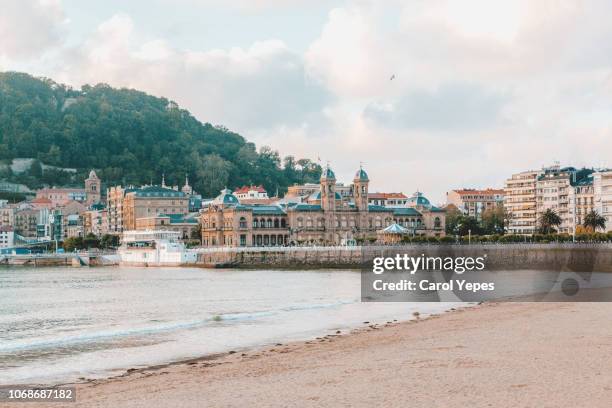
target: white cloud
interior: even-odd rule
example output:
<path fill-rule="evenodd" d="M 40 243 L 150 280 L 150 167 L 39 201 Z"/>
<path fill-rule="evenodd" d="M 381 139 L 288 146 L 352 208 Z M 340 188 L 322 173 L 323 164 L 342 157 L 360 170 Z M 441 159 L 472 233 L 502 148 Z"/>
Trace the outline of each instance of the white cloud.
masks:
<path fill-rule="evenodd" d="M 288 154 L 330 160 L 339 176 L 349 182 L 360 160 L 365 162 L 376 190 L 399 190 L 410 192 L 418 187 L 438 202 L 449 188 L 499 186 L 510 173 L 560 160 L 566 164 L 612 165 L 608 156 L 612 146 L 609 112 L 612 89 L 612 26 L 608 21 L 612 5 L 605 0 L 577 1 L 482 0 L 380 1 L 357 0 L 330 9 L 326 22 L 303 54 L 290 48 L 284 36 L 264 38 L 253 32 L 251 46 L 220 49 L 186 49 L 153 30 L 140 27 L 128 14 L 118 14 L 102 22 L 71 49 L 63 45 L 59 25 L 64 17 L 57 4 L 41 15 L 41 3 L 28 2 L 29 23 L 15 29 L 36 34 L 34 27 L 41 26 L 41 37 L 21 48 L 16 44 L 27 35 L 11 37 L 8 45 L 0 42 L 0 61 L 38 56 L 50 48 L 57 50 L 55 59 L 36 71 L 76 86 L 86 83 L 107 82 L 112 85 L 133 87 L 171 98 L 194 113 L 199 119 L 227 126 L 260 144 L 266 143 Z M 256 12 L 259 18 L 306 6 L 301 0 L 290 3 L 265 0 L 238 2 L 226 7 L 238 16 Z M 217 8 L 226 2 L 208 1 Z M 184 0 L 183 7 L 191 7 L 190 0 Z"/>
<path fill-rule="evenodd" d="M 233 48 L 226 50 L 191 51 L 175 48 L 160 38 L 139 44 L 135 40 L 133 21 L 127 15 L 116 15 L 101 24 L 93 35 L 84 45 L 73 51 L 60 75 L 61 80 L 74 84 L 106 82 L 112 85 L 136 88 L 175 100 L 192 111 L 201 120 L 223 125 L 235 130 L 245 132 L 273 126 L 299 125 L 310 116 L 317 113 L 329 97 L 329 93 L 305 74 L 302 57 L 287 48 L 281 40 L 258 41 L 247 49 Z"/>
<path fill-rule="evenodd" d="M 43 0 L 22 0 L 18 1 L 2 1 L 0 16 L 0 57 L 7 60 L 14 59 L 20 59 L 37 58 L 51 47 L 57 45 L 61 39 L 61 26 L 64 20 L 62 9 L 59 1 Z"/>

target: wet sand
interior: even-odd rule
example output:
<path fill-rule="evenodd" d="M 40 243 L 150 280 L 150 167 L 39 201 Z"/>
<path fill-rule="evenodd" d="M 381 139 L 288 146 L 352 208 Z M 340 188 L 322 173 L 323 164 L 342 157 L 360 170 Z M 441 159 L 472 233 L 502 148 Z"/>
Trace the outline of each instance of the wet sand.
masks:
<path fill-rule="evenodd" d="M 612 303 L 493 303 L 456 311 L 418 321 L 367 326 L 349 333 L 340 333 L 306 342 L 280 345 L 141 370 L 131 370 L 122 376 L 77 385 L 77 402 L 65 405 L 69 407 L 316 407 L 326 406 L 367 407 L 609 407 L 612 401 Z M 58 407 L 62 404 L 20 403 L 20 407 Z"/>

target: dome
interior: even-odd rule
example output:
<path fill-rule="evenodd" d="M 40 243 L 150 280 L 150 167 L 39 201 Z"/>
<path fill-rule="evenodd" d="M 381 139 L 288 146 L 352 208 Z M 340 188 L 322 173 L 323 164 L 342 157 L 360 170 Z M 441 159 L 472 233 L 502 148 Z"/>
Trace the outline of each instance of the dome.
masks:
<path fill-rule="evenodd" d="M 354 179 L 354 180 L 363 181 L 369 181 L 369 179 L 367 173 L 361 167 L 356 173 Z"/>
<path fill-rule="evenodd" d="M 321 176 L 321 180 L 326 180 L 324 179 L 331 180 L 336 180 L 335 174 L 334 173 L 328 165 L 323 171 Z"/>
<path fill-rule="evenodd" d="M 239 204 L 239 199 L 238 201 L 237 197 L 232 194 L 232 191 L 226 188 L 226 189 L 221 190 L 221 194 L 214 199 L 212 203 L 215 204 L 221 204 L 225 205 L 230 204 Z"/>
<path fill-rule="evenodd" d="M 407 202 L 409 206 L 420 206 L 428 208 L 431 208 L 431 204 L 429 200 L 420 192 L 416 191 L 413 195 L 413 196 L 409 198 Z"/>

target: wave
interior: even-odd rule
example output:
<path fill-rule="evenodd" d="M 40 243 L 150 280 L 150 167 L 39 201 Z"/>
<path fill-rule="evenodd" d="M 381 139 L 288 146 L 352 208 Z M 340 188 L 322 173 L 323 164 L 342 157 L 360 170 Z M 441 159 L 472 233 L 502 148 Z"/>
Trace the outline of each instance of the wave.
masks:
<path fill-rule="evenodd" d="M 292 306 L 284 307 L 277 309 L 253 312 L 219 314 L 208 317 L 204 319 L 164 324 L 119 330 L 108 330 L 77 335 L 44 339 L 38 339 L 25 342 L 21 340 L 0 344 L 0 354 L 32 350 L 41 350 L 53 348 L 65 348 L 81 344 L 118 340 L 130 337 L 152 335 L 181 330 L 187 330 L 201 327 L 212 324 L 217 324 L 225 322 L 236 322 L 274 316 L 283 313 L 332 308 L 357 303 L 358 299 L 350 301 L 342 301 L 327 303 Z"/>

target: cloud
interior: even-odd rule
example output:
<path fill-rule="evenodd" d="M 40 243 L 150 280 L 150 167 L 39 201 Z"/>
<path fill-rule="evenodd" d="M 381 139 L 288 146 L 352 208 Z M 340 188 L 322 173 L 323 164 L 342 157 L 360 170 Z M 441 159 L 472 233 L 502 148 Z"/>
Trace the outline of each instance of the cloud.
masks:
<path fill-rule="evenodd" d="M 133 87 L 173 99 L 190 110 L 202 120 L 220 124 L 239 131 L 247 131 L 274 126 L 300 125 L 312 115 L 316 115 L 320 109 L 331 97 L 330 93 L 306 74 L 302 56 L 288 49 L 281 40 L 268 40 L 255 42 L 247 49 L 236 47 L 228 50 L 216 49 L 204 51 L 183 50 L 172 46 L 162 39 L 156 39 L 138 44 L 134 34 L 134 25 L 130 16 L 119 14 L 100 24 L 95 32 L 85 44 L 72 50 L 60 78 L 73 84 L 106 82 L 115 86 Z"/>
<path fill-rule="evenodd" d="M 7 59 L 24 59 L 37 58 L 51 47 L 58 45 L 61 41 L 61 26 L 64 20 L 63 11 L 59 1 L 43 0 L 22 0 L 18 1 L 3 1 L 0 14 L 0 57 Z"/>
<path fill-rule="evenodd" d="M 100 82 L 136 88 L 177 101 L 203 121 L 224 125 L 260 144 L 268 144 L 285 154 L 330 160 L 341 180 L 350 181 L 360 161 L 365 161 L 374 189 L 410 191 L 420 188 L 435 201 L 442 200 L 446 190 L 458 187 L 499 187 L 510 173 L 560 160 L 565 164 L 612 165 L 607 153 L 612 147 L 609 113 L 612 90 L 612 26 L 608 21 L 612 5 L 604 0 L 540 0 L 464 0 L 399 1 L 349 0 L 329 9 L 326 21 L 304 51 L 291 48 L 294 33 L 275 29 L 272 38 L 254 31 L 249 46 L 212 49 L 183 44 L 180 38 L 164 35 L 162 28 L 142 26 L 151 16 L 134 17 L 119 13 L 94 25 L 69 46 L 62 41 L 61 12 L 48 12 L 44 3 L 28 2 L 20 11 L 29 22 L 13 29 L 22 34 L 9 36 L 9 43 L 0 42 L 0 59 L 45 57 L 34 72 L 75 85 Z M 302 12 L 309 2 L 268 0 L 228 2 L 183 0 L 176 13 L 203 13 L 212 6 L 236 30 L 247 30 L 239 22 L 257 13 L 257 18 L 276 25 L 279 15 Z M 21 49 L 17 42 L 29 40 L 28 32 L 34 40 Z M 158 10 L 173 6 L 173 2 L 161 1 Z M 168 13 L 169 24 L 177 16 Z"/>
<path fill-rule="evenodd" d="M 382 103 L 378 102 L 369 104 L 363 112 L 366 118 L 376 121 L 382 125 L 410 129 L 448 130 L 453 131 L 489 127 L 499 124 L 502 109 L 508 98 L 501 93 L 487 90 L 478 85 L 459 83 L 449 83 L 431 91 L 417 90 L 406 93 L 395 102 Z"/>

